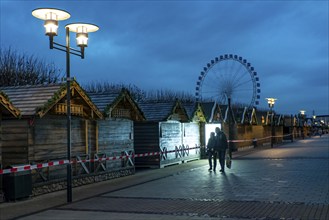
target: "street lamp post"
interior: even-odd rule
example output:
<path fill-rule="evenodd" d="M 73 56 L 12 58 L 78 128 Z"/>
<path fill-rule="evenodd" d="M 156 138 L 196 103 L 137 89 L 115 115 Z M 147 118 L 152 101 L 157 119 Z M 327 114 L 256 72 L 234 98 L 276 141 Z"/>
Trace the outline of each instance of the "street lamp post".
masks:
<path fill-rule="evenodd" d="M 87 45 L 88 37 L 88 33 L 97 31 L 99 27 L 93 24 L 85 23 L 73 23 L 65 25 L 66 35 L 66 45 L 62 45 L 54 42 L 54 36 L 57 36 L 58 25 L 58 21 L 65 20 L 70 18 L 70 14 L 66 11 L 58 9 L 52 8 L 38 8 L 32 11 L 32 15 L 37 18 L 45 21 L 44 25 L 45 29 L 45 35 L 49 36 L 49 43 L 50 49 L 56 49 L 62 51 L 66 53 L 66 68 L 67 98 L 67 108 L 66 106 L 67 114 L 67 157 L 68 161 L 67 168 L 67 202 L 72 202 L 72 176 L 71 153 L 71 104 L 70 85 L 71 81 L 70 72 L 70 54 L 78 56 L 84 59 L 84 50 Z M 70 47 L 70 32 L 76 32 L 77 47 L 80 47 L 80 50 L 75 49 Z"/>
<path fill-rule="evenodd" d="M 306 138 L 305 137 L 304 130 L 304 118 L 306 111 L 304 110 L 300 110 L 300 119 L 299 124 L 300 126 L 302 139 Z"/>
<path fill-rule="evenodd" d="M 291 142 L 293 142 L 294 136 L 294 119 L 292 114 L 291 117 L 291 129 L 290 127 L 291 133 Z"/>
<path fill-rule="evenodd" d="M 228 115 L 227 113 L 228 121 L 228 126 L 229 124 L 228 131 L 228 137 L 229 141 L 228 145 L 229 151 L 228 150 L 230 158 L 232 158 L 232 151 L 235 150 L 235 147 L 232 140 L 234 139 L 233 126 L 235 124 L 235 120 L 232 112 L 231 101 L 231 96 L 228 92 L 224 93 L 227 99 L 228 103 Z"/>
<path fill-rule="evenodd" d="M 274 125 L 274 114 L 273 109 L 275 102 L 278 99 L 272 98 L 266 98 L 267 101 L 270 109 L 271 123 L 271 148 L 273 148 L 275 134 Z"/>
<path fill-rule="evenodd" d="M 233 142 L 232 143 L 233 137 L 233 118 L 231 106 L 231 99 L 232 98 L 228 97 L 228 109 L 229 113 L 228 111 L 229 119 L 229 141 L 230 139 L 229 144 L 229 154 L 230 158 L 232 158 Z"/>

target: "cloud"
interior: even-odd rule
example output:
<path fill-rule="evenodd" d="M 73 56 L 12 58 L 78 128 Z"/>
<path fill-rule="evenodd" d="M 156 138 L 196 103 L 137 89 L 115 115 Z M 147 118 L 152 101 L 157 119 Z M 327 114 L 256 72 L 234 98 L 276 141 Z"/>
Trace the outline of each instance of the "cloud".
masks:
<path fill-rule="evenodd" d="M 312 108 L 322 114 L 328 114 L 328 16 L 328 2 L 320 1 L 135 1 L 47 1 L 47 7 L 61 8 L 70 12 L 72 16 L 69 22 L 61 22 L 61 32 L 55 40 L 64 43 L 63 28 L 66 23 L 81 21 L 97 24 L 100 28 L 98 32 L 90 34 L 89 45 L 86 49 L 86 59 L 72 58 L 72 73 L 83 83 L 94 80 L 134 84 L 146 90 L 161 89 L 183 90 L 194 94 L 197 79 L 204 66 L 217 56 L 225 54 L 236 54 L 248 60 L 258 73 L 261 85 L 261 107 L 267 107 L 265 97 L 275 95 L 278 99 L 277 108 L 286 114 L 299 108 Z M 58 65 L 65 71 L 65 56 L 61 52 L 48 50 L 48 39 L 43 35 L 42 21 L 31 17 L 31 10 L 41 6 L 39 1 L 6 1 L 1 3 L 1 47 L 11 45 L 25 52 L 30 52 Z M 22 28 L 17 28 L 17 21 L 24 21 Z M 72 34 L 72 46 L 75 46 L 74 39 Z"/>

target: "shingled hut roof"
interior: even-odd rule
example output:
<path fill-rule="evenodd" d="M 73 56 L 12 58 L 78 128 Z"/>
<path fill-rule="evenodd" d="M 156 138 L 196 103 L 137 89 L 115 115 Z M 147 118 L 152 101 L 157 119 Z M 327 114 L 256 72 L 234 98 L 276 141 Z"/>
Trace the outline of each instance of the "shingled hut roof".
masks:
<path fill-rule="evenodd" d="M 189 117 L 185 109 L 182 105 L 178 100 L 174 101 L 169 100 L 167 101 L 142 101 L 138 102 L 138 104 L 141 108 L 145 116 L 147 121 L 158 121 L 177 120 L 183 122 L 187 122 Z"/>
<path fill-rule="evenodd" d="M 15 117 L 19 117 L 20 116 L 20 112 L 11 102 L 8 98 L 8 96 L 2 91 L 0 91 L 0 112 L 2 113 L 11 115 Z"/>
<path fill-rule="evenodd" d="M 66 98 L 67 88 L 66 83 L 55 83 L 53 84 L 30 85 L 20 86 L 4 87 L 0 87 L 0 90 L 4 92 L 9 98 L 12 103 L 16 107 L 20 110 L 22 116 L 32 116 L 37 115 L 41 118 L 61 100 Z M 77 93 L 82 99 L 92 110 L 99 118 L 103 118 L 101 113 L 96 106 L 92 103 L 90 99 L 76 81 L 71 81 L 71 93 Z"/>
<path fill-rule="evenodd" d="M 190 120 L 192 119 L 196 110 L 197 106 L 198 105 L 194 102 L 184 102 L 182 103 Z"/>
<path fill-rule="evenodd" d="M 135 113 L 134 112 L 134 116 L 130 116 L 135 120 L 145 120 L 145 117 L 142 111 L 131 95 L 127 89 L 123 89 L 120 91 L 116 90 L 104 92 L 98 92 L 88 93 L 89 96 L 93 102 L 100 110 L 105 115 L 110 117 L 113 110 L 114 109 L 119 106 L 120 102 L 125 101 L 130 104 L 129 108 L 133 109 Z"/>
<path fill-rule="evenodd" d="M 119 91 L 114 91 L 110 92 L 105 92 L 97 93 L 99 92 L 93 93 L 88 92 L 88 95 L 96 106 L 98 107 L 100 111 L 104 113 L 108 110 L 110 106 L 113 106 L 114 102 L 118 97 L 120 93 Z"/>
<path fill-rule="evenodd" d="M 200 104 L 201 103 L 195 102 L 182 102 L 182 104 L 184 107 L 188 115 L 190 121 L 197 122 L 206 122 L 206 118 L 205 117 L 204 112 Z"/>
<path fill-rule="evenodd" d="M 47 102 L 49 100 L 53 97 L 56 92 L 60 90 L 61 86 L 60 84 L 50 84 L 46 85 L 32 85 L 20 86 L 4 87 L 0 88 L 0 90 L 4 91 L 8 96 L 13 104 L 20 110 L 23 116 L 28 115 L 35 115 L 37 108 L 44 106 Z"/>
<path fill-rule="evenodd" d="M 200 103 L 202 108 L 207 122 L 208 122 L 212 119 L 213 115 L 214 108 L 216 103 L 214 102 L 204 102 Z"/>

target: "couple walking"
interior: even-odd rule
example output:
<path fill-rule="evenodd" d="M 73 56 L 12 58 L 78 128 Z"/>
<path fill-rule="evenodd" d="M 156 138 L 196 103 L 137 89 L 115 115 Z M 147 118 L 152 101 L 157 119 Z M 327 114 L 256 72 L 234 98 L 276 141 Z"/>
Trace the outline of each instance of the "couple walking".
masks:
<path fill-rule="evenodd" d="M 221 168 L 220 172 L 225 172 L 225 161 L 226 151 L 228 147 L 227 139 L 225 134 L 221 131 L 219 127 L 215 127 L 215 132 L 211 132 L 210 137 L 208 141 L 207 147 L 209 164 L 209 171 L 212 171 L 210 170 L 216 171 L 217 160 L 217 156 L 219 157 L 219 161 Z M 212 164 L 212 159 L 213 161 L 213 167 Z"/>

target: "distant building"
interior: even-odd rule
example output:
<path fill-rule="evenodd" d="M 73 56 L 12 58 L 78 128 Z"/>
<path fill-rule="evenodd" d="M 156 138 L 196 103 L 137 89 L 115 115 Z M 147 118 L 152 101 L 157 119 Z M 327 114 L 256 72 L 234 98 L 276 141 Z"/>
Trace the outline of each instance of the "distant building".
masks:
<path fill-rule="evenodd" d="M 318 115 L 315 117 L 315 121 L 319 122 L 320 124 L 325 126 L 329 126 L 329 115 Z"/>

